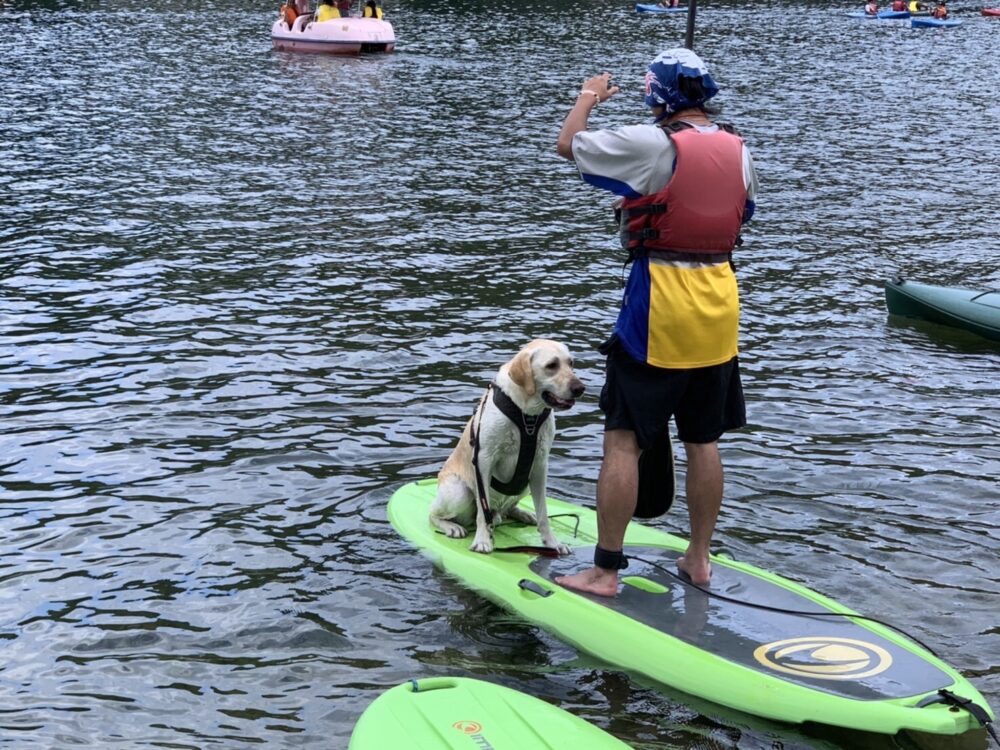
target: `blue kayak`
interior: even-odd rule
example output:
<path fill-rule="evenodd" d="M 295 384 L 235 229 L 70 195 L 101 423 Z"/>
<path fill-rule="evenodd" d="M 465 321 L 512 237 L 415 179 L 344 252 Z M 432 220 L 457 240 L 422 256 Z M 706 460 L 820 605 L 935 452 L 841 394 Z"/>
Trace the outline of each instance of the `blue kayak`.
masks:
<path fill-rule="evenodd" d="M 944 28 L 957 26 L 963 23 L 959 20 L 931 18 L 927 17 L 911 18 L 911 28 Z"/>
<path fill-rule="evenodd" d="M 635 7 L 636 12 L 651 13 L 686 13 L 688 10 L 687 6 L 667 7 L 656 4 L 645 4 L 637 3 Z"/>
<path fill-rule="evenodd" d="M 872 20 L 896 20 L 910 18 L 912 14 L 908 11 L 895 11 L 887 10 L 874 15 L 865 13 L 864 11 L 855 11 L 847 13 L 850 17 L 867 19 Z"/>

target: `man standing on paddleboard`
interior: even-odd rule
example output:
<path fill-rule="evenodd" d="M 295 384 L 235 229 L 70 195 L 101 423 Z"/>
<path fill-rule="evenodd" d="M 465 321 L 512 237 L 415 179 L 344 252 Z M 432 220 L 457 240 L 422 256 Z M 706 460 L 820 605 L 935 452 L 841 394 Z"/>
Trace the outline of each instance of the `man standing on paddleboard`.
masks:
<path fill-rule="evenodd" d="M 606 380 L 599 402 L 605 417 L 604 455 L 597 486 L 599 537 L 592 568 L 555 580 L 566 587 L 612 597 L 617 591 L 618 571 L 627 564 L 622 550 L 626 528 L 636 509 L 640 455 L 668 435 L 672 416 L 687 456 L 686 495 L 691 526 L 690 543 L 677 565 L 695 584 L 706 585 L 710 579 L 709 546 L 723 499 L 723 472 L 717 442 L 722 433 L 745 426 L 746 416 L 737 355 L 739 297 L 731 256 L 743 224 L 752 217 L 757 184 L 752 161 L 744 142 L 732 128 L 712 123 L 705 103 L 719 91 L 704 62 L 689 49 L 679 48 L 663 52 L 649 65 L 645 80 L 645 102 L 656 119 L 650 124 L 590 132 L 587 128 L 590 112 L 620 91 L 607 72 L 586 80 L 558 135 L 557 152 L 575 163 L 586 182 L 619 195 L 621 243 L 628 250 L 631 267 L 614 332 L 600 350 L 607 355 Z"/>

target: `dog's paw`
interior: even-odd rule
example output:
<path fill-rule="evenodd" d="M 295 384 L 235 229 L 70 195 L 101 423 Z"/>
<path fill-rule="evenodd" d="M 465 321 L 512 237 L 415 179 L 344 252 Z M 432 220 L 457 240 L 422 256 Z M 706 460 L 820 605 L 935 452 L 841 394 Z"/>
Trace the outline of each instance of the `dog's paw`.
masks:
<path fill-rule="evenodd" d="M 527 510 L 514 506 L 507 511 L 507 517 L 512 520 L 528 525 L 536 525 L 537 522 L 535 514 Z"/>
<path fill-rule="evenodd" d="M 492 552 L 494 548 L 493 540 L 489 537 L 483 538 L 477 535 L 469 549 L 473 551 L 488 554 Z"/>
<path fill-rule="evenodd" d="M 567 545 L 558 541 L 553 535 L 542 539 L 544 546 L 556 550 L 560 556 L 569 555 L 571 552 L 571 548 Z"/>
<path fill-rule="evenodd" d="M 447 536 L 451 538 L 465 538 L 468 534 L 468 530 L 461 525 L 448 520 L 438 519 L 431 519 L 435 526 L 439 529 Z"/>

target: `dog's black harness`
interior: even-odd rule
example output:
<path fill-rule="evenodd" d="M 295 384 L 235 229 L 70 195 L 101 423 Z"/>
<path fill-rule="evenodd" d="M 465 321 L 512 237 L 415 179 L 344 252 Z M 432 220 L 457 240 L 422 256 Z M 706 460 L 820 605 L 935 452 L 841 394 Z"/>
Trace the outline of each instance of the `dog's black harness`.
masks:
<path fill-rule="evenodd" d="M 492 523 L 493 513 L 489 506 L 489 500 L 483 477 L 479 467 L 480 431 L 483 410 L 488 396 L 492 393 L 492 402 L 518 429 L 520 438 L 517 462 L 513 476 L 506 482 L 502 482 L 492 475 L 490 479 L 490 487 L 498 493 L 510 496 L 519 495 L 524 491 L 528 484 L 538 440 L 539 430 L 552 412 L 547 408 L 535 415 L 529 415 L 522 411 L 503 390 L 491 383 L 480 402 L 478 409 L 478 420 L 474 420 L 470 428 L 470 440 L 473 451 L 472 461 L 475 473 L 480 506 L 488 523 Z"/>

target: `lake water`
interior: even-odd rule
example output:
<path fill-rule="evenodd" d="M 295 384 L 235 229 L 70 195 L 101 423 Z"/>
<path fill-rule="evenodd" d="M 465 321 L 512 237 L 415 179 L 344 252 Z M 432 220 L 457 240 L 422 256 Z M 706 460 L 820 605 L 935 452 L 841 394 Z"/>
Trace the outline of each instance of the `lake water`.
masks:
<path fill-rule="evenodd" d="M 493 680 L 572 710 L 637 748 L 906 748 L 910 740 L 787 726 L 738 714 L 616 670 L 501 610 L 435 570 L 388 526 L 385 501 L 400 484 L 436 473 L 494 370 L 531 337 L 554 336 L 571 346 L 589 393 L 560 423 L 551 464 L 551 494 L 592 507 L 600 456 L 602 359 L 594 350 L 614 323 L 623 261 L 613 239 L 608 196 L 585 185 L 553 149 L 559 126 L 584 78 L 609 69 L 624 92 L 594 112 L 594 128 L 645 121 L 640 92 L 644 67 L 660 49 L 683 42 L 684 17 L 646 17 L 609 0 L 386 2 L 399 41 L 396 54 L 348 59 L 271 52 L 269 30 L 276 8 L 241 3 L 7 2 L 0 6 L 0 611 L 0 744 L 28 747 L 345 747 L 356 718 L 382 690 L 416 676 L 455 674 Z M 881 284 L 891 277 L 978 288 L 1000 287 L 999 21 L 955 6 L 956 30 L 912 30 L 904 23 L 850 19 L 851 4 L 703 2 L 695 42 L 722 87 L 723 119 L 739 126 L 755 155 L 761 186 L 758 213 L 737 256 L 743 306 L 741 348 L 750 425 L 722 442 L 728 485 L 716 545 L 905 629 L 940 653 L 1000 709 L 1000 446 L 1000 349 L 966 332 L 888 317 Z M 681 504 L 656 525 L 686 535 Z"/>

